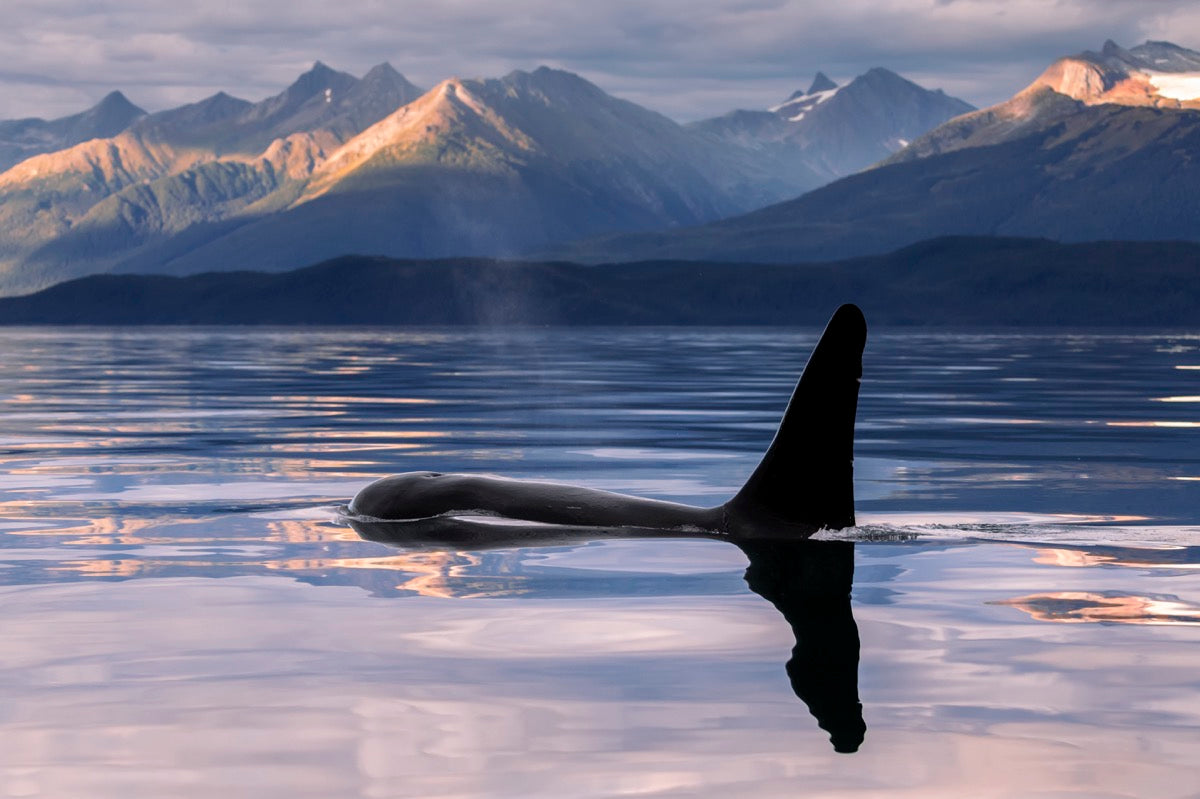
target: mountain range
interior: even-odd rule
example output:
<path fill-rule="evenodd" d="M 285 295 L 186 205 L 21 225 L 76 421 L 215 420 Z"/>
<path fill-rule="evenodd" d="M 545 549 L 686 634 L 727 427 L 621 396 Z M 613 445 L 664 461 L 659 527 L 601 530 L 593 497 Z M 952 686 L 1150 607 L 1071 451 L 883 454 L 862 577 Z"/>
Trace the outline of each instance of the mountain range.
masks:
<path fill-rule="evenodd" d="M 936 90 L 929 91 L 886 69 L 874 68 L 841 87 L 819 71 L 808 90 L 795 92 L 784 102 L 765 111 L 741 110 L 691 124 L 689 128 L 717 142 L 753 149 L 776 163 L 776 170 L 786 174 L 806 171 L 816 175 L 822 184 L 859 171 L 903 149 L 911 142 L 949 119 L 976 110 L 972 105 Z"/>
<path fill-rule="evenodd" d="M 1008 101 L 980 110 L 877 68 L 841 86 L 823 75 L 770 109 L 736 111 L 685 126 L 607 93 L 575 74 L 543 67 L 494 79 L 449 79 L 423 93 L 385 63 L 359 79 L 317 64 L 281 94 L 254 104 L 222 93 L 191 105 L 147 115 L 117 95 L 83 115 L 32 125 L 22 141 L 63 142 L 123 123 L 122 131 L 29 157 L 0 174 L 0 294 L 19 294 L 86 274 L 133 272 L 185 275 L 220 269 L 286 270 L 353 252 L 399 257 L 501 256 L 611 263 L 637 261 L 817 262 L 868 256 L 945 236 L 1028 237 L 1065 242 L 1108 240 L 1200 240 L 1200 52 L 1150 41 L 1128 50 L 1108 41 L 1101 49 L 1059 59 Z"/>
<path fill-rule="evenodd" d="M 688 126 L 609 95 L 577 75 L 544 67 L 495 79 L 449 79 L 424 93 L 385 63 L 359 79 L 318 63 L 281 94 L 253 103 L 222 93 L 190 105 L 146 115 L 135 109 L 118 133 L 119 121 L 85 135 L 75 117 L 44 124 L 63 130 L 65 147 L 30 156 L 0 174 L 0 294 L 14 294 L 96 272 L 194 273 L 217 268 L 289 269 L 352 251 L 403 256 L 508 255 L 610 232 L 669 229 L 717 220 L 794 196 L 897 151 L 909 138 L 971 107 L 877 68 L 840 88 L 824 77 L 770 111 L 740 112 Z M 737 130 L 739 118 L 755 128 Z"/>
<path fill-rule="evenodd" d="M 1200 239 L 1200 61 L 1200 53 L 1165 42 L 1148 42 L 1127 51 L 1110 41 L 1100 49 L 1057 60 L 1029 86 L 999 105 L 957 116 L 920 137 L 873 168 L 835 181 L 800 197 L 743 215 L 688 229 L 595 239 L 548 251 L 550 256 L 590 261 L 621 261 L 669 258 L 696 258 L 775 262 L 837 259 L 889 251 L 918 241 L 946 235 L 1031 236 L 1063 241 Z"/>
<path fill-rule="evenodd" d="M 420 91 L 386 63 L 359 79 L 318 63 L 283 92 L 254 104 L 222 92 L 199 102 L 139 117 L 115 136 L 90 139 L 63 150 L 32 156 L 0 175 L 0 285 L 35 286 L 112 267 L 139 247 L 244 214 L 255 206 L 278 206 L 296 194 L 316 166 L 346 141 L 400 105 L 418 97 Z"/>

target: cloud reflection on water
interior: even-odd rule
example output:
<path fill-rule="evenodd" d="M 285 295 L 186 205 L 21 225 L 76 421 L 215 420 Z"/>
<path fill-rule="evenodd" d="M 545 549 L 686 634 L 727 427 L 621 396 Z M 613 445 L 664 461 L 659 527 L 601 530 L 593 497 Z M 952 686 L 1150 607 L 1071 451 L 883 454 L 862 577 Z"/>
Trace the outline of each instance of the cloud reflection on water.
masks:
<path fill-rule="evenodd" d="M 0 351 L 0 599 L 3 792 L 57 797 L 366 796 L 606 796 L 629 793 L 699 796 L 1189 796 L 1198 784 L 1195 608 L 1200 604 L 1195 427 L 1142 427 L 1143 420 L 1193 423 L 1190 403 L 1147 403 L 1155 397 L 1194 397 L 1194 371 L 1165 335 L 883 333 L 871 340 L 857 462 L 860 504 L 879 524 L 858 542 L 853 614 L 862 639 L 861 686 L 870 736 L 853 758 L 838 757 L 794 695 L 784 665 L 794 640 L 784 616 L 747 590 L 741 553 L 718 542 L 612 542 L 547 550 L 396 552 L 331 523 L 332 510 L 372 476 L 408 468 L 485 468 L 691 501 L 721 500 L 752 466 L 812 336 L 802 331 L 659 331 L 451 332 L 431 338 L 388 331 L 7 331 L 11 346 Z M 1018 609 L 1013 600 L 1062 611 L 1073 600 L 1093 623 L 1059 624 Z M 369 395 L 430 398 L 436 403 L 376 402 Z M 1101 618 L 1107 602 L 1135 624 Z M 983 370 L 938 369 L 941 364 L 1002 366 Z M 1154 615 L 1188 623 L 1146 624 Z"/>
<path fill-rule="evenodd" d="M 1011 606 L 1020 609 L 1039 621 L 1070 623 L 1100 622 L 1157 625 L 1163 624 L 1184 625 L 1200 625 L 1200 606 L 1180 601 L 1176 598 L 1138 596 L 1072 591 L 1059 591 L 995 601 L 994 604 Z"/>
<path fill-rule="evenodd" d="M 855 604 L 863 642 L 862 688 L 870 730 L 868 744 L 851 760 L 838 760 L 791 694 L 781 664 L 792 641 L 778 613 L 754 596 L 624 596 L 582 600 L 533 594 L 494 598 L 414 596 L 383 603 L 355 588 L 307 585 L 270 576 L 151 578 L 2 588 L 0 679 L 9 697 L 0 775 L 46 796 L 248 796 L 264 786 L 292 796 L 606 796 L 622 791 L 699 796 L 893 795 L 905 797 L 1032 796 L 1058 790 L 1089 795 L 1184 797 L 1200 776 L 1193 750 L 1200 705 L 1194 694 L 1194 629 L 1075 624 L 1063 635 L 1031 633 L 1028 618 L 983 601 L 990 594 L 1052 581 L 1095 585 L 1139 578 L 1127 570 L 1036 563 L 1029 548 L 1001 544 L 858 544 L 861 589 L 887 585 L 898 592 L 892 605 Z M 426 553 L 434 572 L 470 574 L 499 568 L 476 554 Z M 672 572 L 661 541 L 614 543 L 626 564 L 643 552 L 664 578 Z M 552 552 L 559 566 L 608 560 L 604 545 Z M 705 542 L 679 559 L 694 569 L 724 548 Z M 1006 584 L 990 587 L 1001 554 Z M 709 568 L 739 568 L 720 555 Z M 1196 596 L 1194 578 L 1178 589 Z"/>

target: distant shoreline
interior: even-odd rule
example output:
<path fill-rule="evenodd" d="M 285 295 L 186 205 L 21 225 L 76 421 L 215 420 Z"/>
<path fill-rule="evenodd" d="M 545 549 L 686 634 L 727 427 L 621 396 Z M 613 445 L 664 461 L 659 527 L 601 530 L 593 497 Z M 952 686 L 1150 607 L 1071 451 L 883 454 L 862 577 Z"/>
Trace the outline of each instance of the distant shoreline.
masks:
<path fill-rule="evenodd" d="M 588 266 L 562 262 L 503 261 L 478 258 L 408 260 L 348 255 L 291 272 L 213 272 L 181 277 L 158 275 L 96 275 L 68 281 L 27 296 L 0 298 L 0 325 L 180 325 L 418 327 L 452 326 L 517 327 L 612 325 L 689 326 L 820 326 L 841 302 L 856 302 L 876 326 L 981 327 L 1200 328 L 1200 244 L 1187 242 L 1096 242 L 1065 244 L 1039 239 L 948 237 L 922 242 L 888 254 L 833 262 L 786 265 L 666 261 Z"/>

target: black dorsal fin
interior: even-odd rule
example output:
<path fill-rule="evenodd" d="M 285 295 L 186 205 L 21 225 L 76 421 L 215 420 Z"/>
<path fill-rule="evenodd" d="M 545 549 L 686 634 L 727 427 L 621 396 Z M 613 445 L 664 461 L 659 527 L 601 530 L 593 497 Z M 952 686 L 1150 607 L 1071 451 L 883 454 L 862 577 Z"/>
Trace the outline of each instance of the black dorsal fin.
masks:
<path fill-rule="evenodd" d="M 867 327 L 861 310 L 848 303 L 835 312 L 809 358 L 772 443 L 751 477 L 725 508 L 742 517 L 819 528 L 838 529 L 854 525 L 853 464 L 854 426 Z"/>

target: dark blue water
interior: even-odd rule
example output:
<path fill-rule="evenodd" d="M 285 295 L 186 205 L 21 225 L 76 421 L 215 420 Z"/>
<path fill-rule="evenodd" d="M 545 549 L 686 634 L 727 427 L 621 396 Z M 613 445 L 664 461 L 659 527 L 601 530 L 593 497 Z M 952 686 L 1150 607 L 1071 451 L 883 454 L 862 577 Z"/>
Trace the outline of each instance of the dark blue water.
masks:
<path fill-rule="evenodd" d="M 856 482 L 860 527 L 838 536 L 854 541 L 853 622 L 863 643 L 857 674 L 867 734 L 857 754 L 837 754 L 784 669 L 805 629 L 746 584 L 747 553 L 721 541 L 624 540 L 548 548 L 410 552 L 359 539 L 335 510 L 377 475 L 410 470 L 473 471 L 561 481 L 685 502 L 717 504 L 733 493 L 758 461 L 818 331 L 767 330 L 397 331 L 11 329 L 0 331 L 0 591 L 4 592 L 0 795 L 23 796 L 842 796 L 1196 796 L 1200 578 L 1200 334 L 873 333 L 868 345 L 858 420 Z"/>

